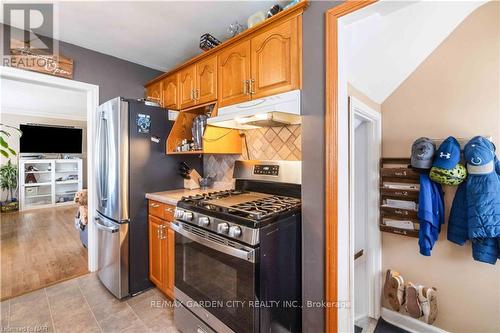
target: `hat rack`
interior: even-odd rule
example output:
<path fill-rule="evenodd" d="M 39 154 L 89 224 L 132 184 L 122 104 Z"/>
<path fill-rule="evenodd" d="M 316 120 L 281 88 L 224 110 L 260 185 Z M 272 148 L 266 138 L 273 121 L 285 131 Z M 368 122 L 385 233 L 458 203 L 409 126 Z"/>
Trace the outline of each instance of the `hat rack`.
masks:
<path fill-rule="evenodd" d="M 419 195 L 419 173 L 410 168 L 410 158 L 382 158 L 380 164 L 380 216 L 379 227 L 381 231 L 411 237 L 418 237 L 419 224 L 417 215 L 417 211 Z"/>
<path fill-rule="evenodd" d="M 464 146 L 474 137 L 455 137 L 459 143 L 462 151 L 463 151 Z M 437 147 L 438 147 L 448 138 L 429 138 L 436 146 Z M 493 137 L 490 135 L 481 135 L 493 143 Z"/>

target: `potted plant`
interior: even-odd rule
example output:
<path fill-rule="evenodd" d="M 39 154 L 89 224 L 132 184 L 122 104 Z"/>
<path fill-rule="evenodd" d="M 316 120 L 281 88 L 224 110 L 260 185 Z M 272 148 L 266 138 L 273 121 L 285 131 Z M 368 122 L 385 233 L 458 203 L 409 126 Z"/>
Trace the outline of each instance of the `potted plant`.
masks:
<path fill-rule="evenodd" d="M 23 133 L 17 128 L 0 123 L 0 154 L 4 157 L 9 159 L 6 164 L 2 165 L 0 168 L 0 188 L 7 191 L 7 196 L 5 202 L 0 202 L 1 212 L 10 212 L 19 210 L 19 203 L 15 197 L 15 193 L 17 189 L 18 181 L 18 170 L 17 165 L 12 163 L 10 157 L 18 156 L 17 155 L 16 151 L 9 146 L 7 140 L 11 135 L 10 130 L 14 130 L 20 137 Z"/>
<path fill-rule="evenodd" d="M 18 202 L 14 195 L 16 188 L 17 190 L 18 176 L 18 170 L 16 165 L 12 164 L 11 160 L 9 158 L 8 162 L 0 167 L 0 188 L 7 191 L 6 201 L 1 202 L 1 212 L 8 212 L 17 211 L 19 208 Z"/>

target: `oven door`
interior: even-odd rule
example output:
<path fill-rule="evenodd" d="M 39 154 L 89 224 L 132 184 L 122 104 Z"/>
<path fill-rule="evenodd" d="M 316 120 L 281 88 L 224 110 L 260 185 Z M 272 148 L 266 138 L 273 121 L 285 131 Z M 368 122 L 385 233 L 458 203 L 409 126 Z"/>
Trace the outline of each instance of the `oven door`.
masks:
<path fill-rule="evenodd" d="M 257 288 L 256 279 L 258 275 L 256 262 L 258 250 L 229 240 L 207 231 L 176 220 L 170 227 L 176 232 L 175 239 L 175 283 L 176 297 L 185 306 L 205 321 L 217 331 L 221 330 L 220 322 L 235 332 L 241 333 L 252 332 L 258 327 L 258 312 L 255 306 Z M 210 320 L 211 316 L 208 313 L 214 316 L 215 320 Z"/>

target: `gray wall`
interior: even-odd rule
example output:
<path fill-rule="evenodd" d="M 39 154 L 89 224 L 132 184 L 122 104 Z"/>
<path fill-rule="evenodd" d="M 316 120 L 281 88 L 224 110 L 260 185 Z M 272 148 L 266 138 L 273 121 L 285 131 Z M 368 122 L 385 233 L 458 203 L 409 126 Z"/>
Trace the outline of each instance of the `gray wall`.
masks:
<path fill-rule="evenodd" d="M 144 84 L 148 81 L 162 73 L 156 70 L 117 58 L 64 42 L 60 42 L 59 47 L 59 53 L 74 60 L 74 71 L 73 80 L 94 84 L 99 86 L 99 99 L 100 103 L 104 102 L 114 97 L 120 96 L 128 98 L 140 98 L 144 97 Z M 0 35 L 3 39 L 3 29 L 4 25 L 0 23 Z"/>
<path fill-rule="evenodd" d="M 325 12 L 340 2 L 326 1 L 311 1 L 309 7 L 303 15 L 303 76 L 302 109 L 303 118 L 302 127 L 302 155 L 303 165 L 302 188 L 302 203 L 303 293 L 303 301 L 324 301 L 325 250 L 324 199 L 325 192 L 324 177 L 325 152 L 324 138 L 325 94 Z M 325 318 L 325 309 L 303 307 L 303 332 L 324 332 Z"/>

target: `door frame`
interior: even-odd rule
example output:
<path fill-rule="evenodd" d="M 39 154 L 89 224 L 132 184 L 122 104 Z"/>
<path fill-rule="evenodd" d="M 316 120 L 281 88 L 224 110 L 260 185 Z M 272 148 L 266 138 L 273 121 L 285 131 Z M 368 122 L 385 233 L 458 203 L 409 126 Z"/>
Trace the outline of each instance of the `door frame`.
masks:
<path fill-rule="evenodd" d="M 44 86 L 53 86 L 65 89 L 80 91 L 86 93 L 87 103 L 87 175 L 88 203 L 88 270 L 92 272 L 97 270 L 97 230 L 93 223 L 95 210 L 94 155 L 94 143 L 96 119 L 95 112 L 99 104 L 99 86 L 78 81 L 63 78 L 5 66 L 0 66 L 0 79 L 7 79 L 32 83 Z"/>
<path fill-rule="evenodd" d="M 381 154 L 382 124 L 381 114 L 352 96 L 349 96 L 349 161 L 354 161 L 354 137 L 355 133 L 354 122 L 354 118 L 358 116 L 369 123 L 369 144 L 377 145 L 379 149 L 368 150 L 368 165 L 369 178 L 367 193 L 367 212 L 366 216 L 367 226 L 367 242 L 365 252 L 363 256 L 367 255 L 366 260 L 366 270 L 368 277 L 368 315 L 372 318 L 378 319 L 380 317 L 382 278 L 382 236 L 378 226 L 379 214 L 379 205 L 380 195 L 378 190 L 379 184 L 379 169 Z M 349 241 L 344 245 L 342 244 L 343 240 L 339 239 L 339 256 L 348 256 L 352 258 L 349 273 L 349 296 L 352 301 L 352 308 L 354 311 L 354 258 L 355 254 L 354 241 L 354 208 L 355 194 L 354 185 L 355 171 L 354 164 L 350 162 L 349 165 Z M 350 326 L 353 326 L 356 318 L 352 314 Z"/>
<path fill-rule="evenodd" d="M 341 306 L 347 308 L 344 312 L 350 313 L 349 304 L 341 304 L 342 298 L 339 298 L 339 289 L 338 282 L 348 274 L 342 264 L 339 266 L 338 246 L 339 232 L 344 230 L 339 230 L 339 214 L 339 179 L 338 175 L 339 163 L 339 157 L 338 94 L 338 81 L 339 77 L 338 58 L 338 22 L 340 18 L 376 2 L 376 0 L 364 0 L 360 1 L 348 1 L 332 8 L 325 13 L 325 48 L 326 52 L 325 91 L 326 102 L 325 125 L 325 229 L 325 300 L 327 305 L 325 313 L 325 332 L 336 332 L 340 329 L 349 331 L 353 329 L 345 326 L 345 320 L 340 321 L 343 325 L 339 328 L 338 311 Z M 341 273 L 339 277 L 339 267 L 343 269 Z M 344 258 L 349 262 L 351 258 Z"/>

